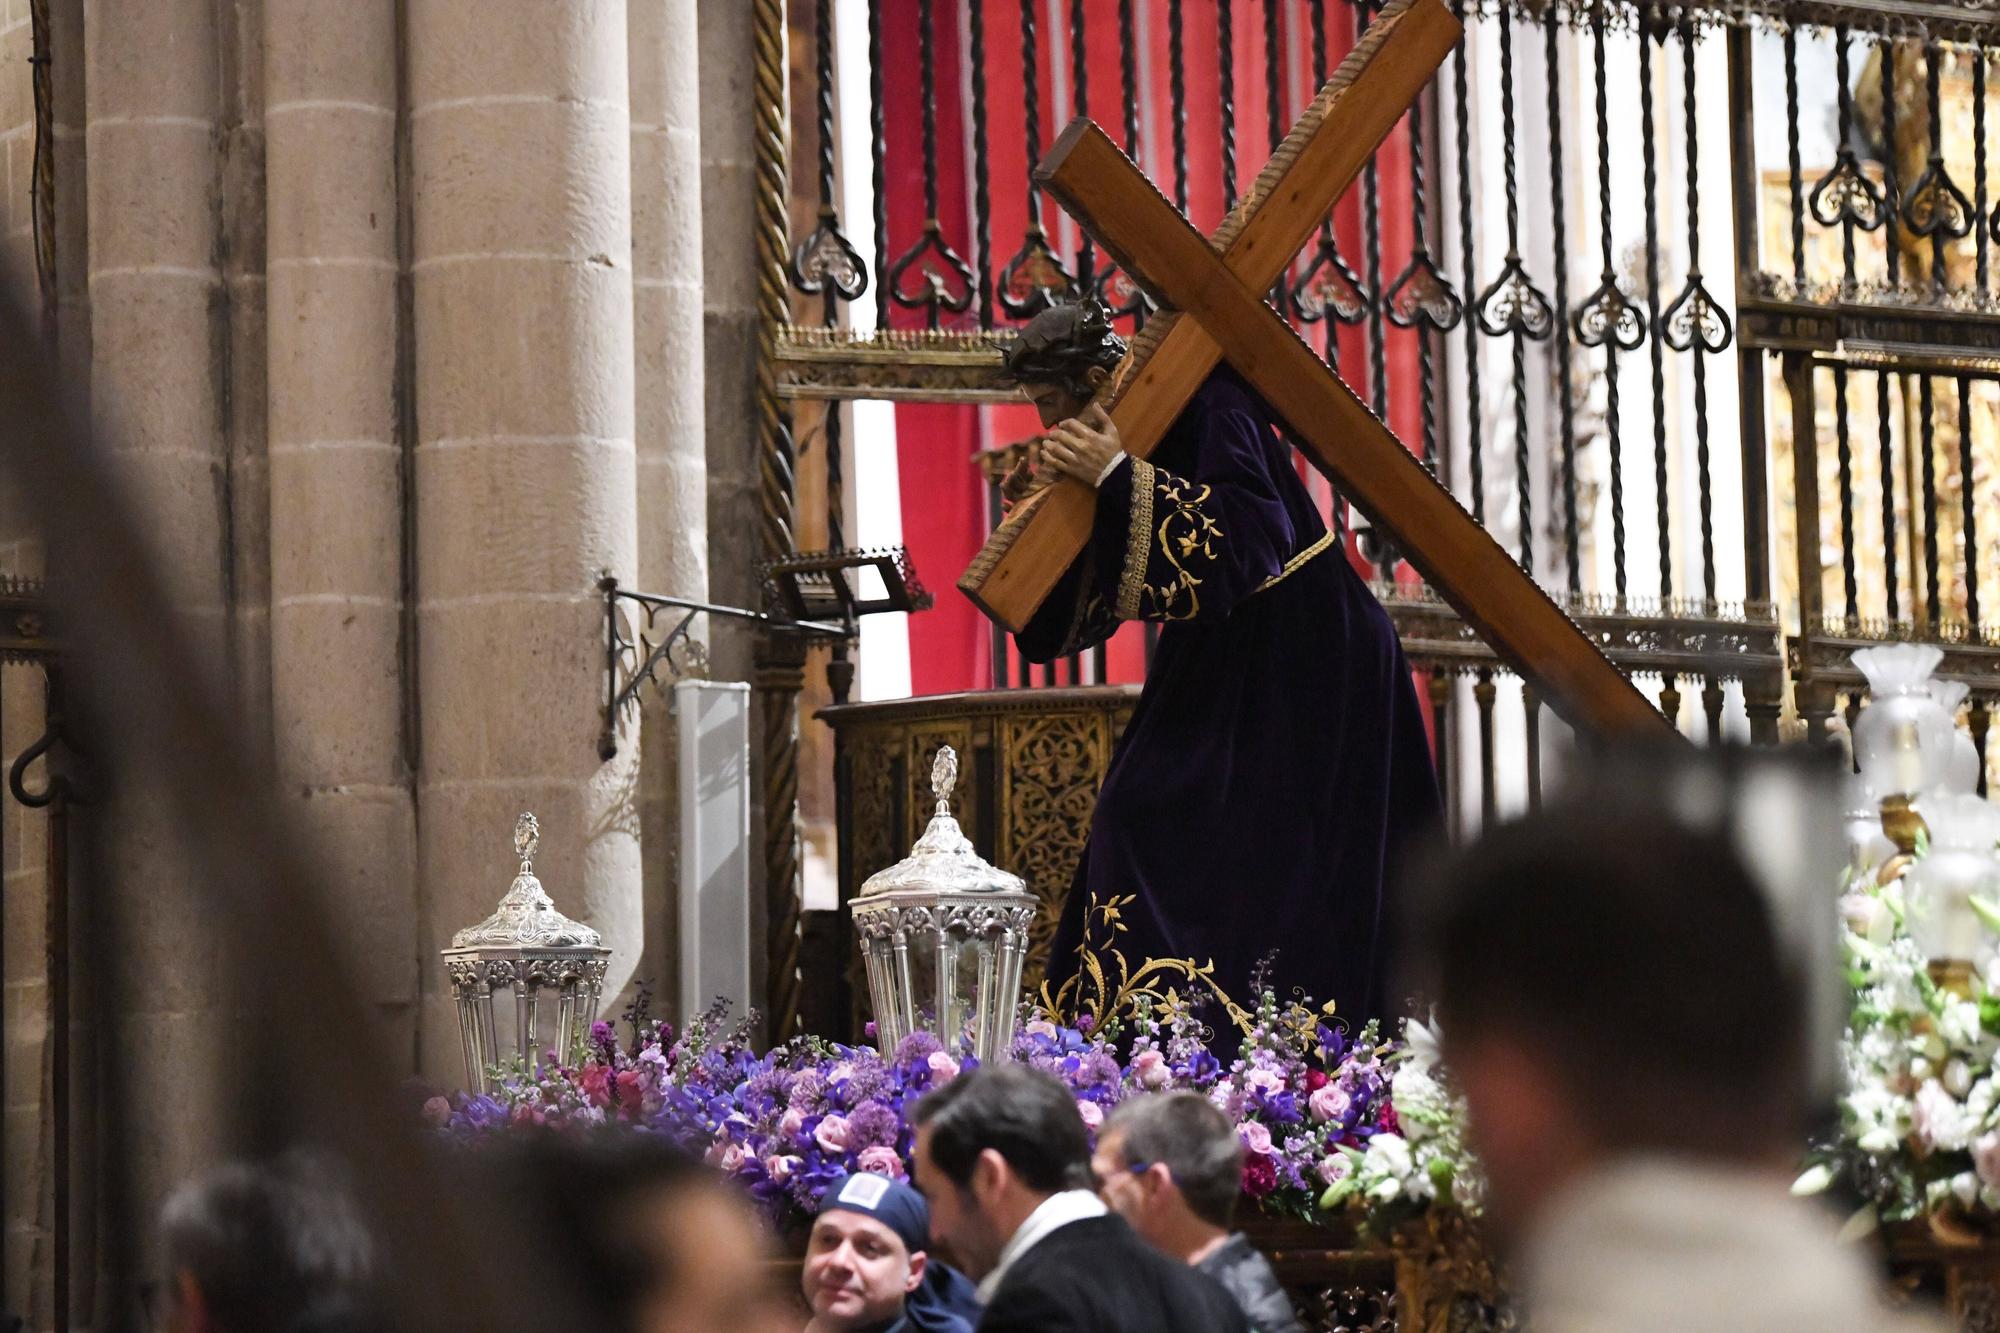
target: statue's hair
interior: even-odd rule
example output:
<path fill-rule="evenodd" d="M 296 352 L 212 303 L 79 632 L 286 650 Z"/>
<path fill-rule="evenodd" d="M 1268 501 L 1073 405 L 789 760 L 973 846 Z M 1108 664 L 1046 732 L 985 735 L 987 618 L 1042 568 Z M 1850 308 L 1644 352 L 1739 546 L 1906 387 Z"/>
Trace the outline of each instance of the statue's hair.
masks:
<path fill-rule="evenodd" d="M 1088 298 L 1053 305 L 1034 316 L 1003 350 L 1005 376 L 1017 384 L 1053 383 L 1086 400 L 1094 394 L 1086 375 L 1094 367 L 1113 372 L 1127 351 L 1127 342 L 1112 329 L 1110 312 L 1099 301 Z"/>

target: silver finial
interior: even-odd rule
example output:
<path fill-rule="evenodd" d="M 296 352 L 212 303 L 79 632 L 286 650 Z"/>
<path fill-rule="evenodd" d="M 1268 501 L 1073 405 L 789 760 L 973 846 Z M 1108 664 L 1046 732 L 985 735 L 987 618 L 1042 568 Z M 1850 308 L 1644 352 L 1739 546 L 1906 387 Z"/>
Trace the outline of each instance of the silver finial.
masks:
<path fill-rule="evenodd" d="M 532 860 L 539 846 L 539 823 L 533 812 L 524 812 L 517 821 L 514 833 L 514 847 L 521 861 L 521 873 L 530 872 Z"/>
<path fill-rule="evenodd" d="M 932 792 L 937 804 L 937 813 L 946 815 L 949 811 L 949 798 L 954 788 L 958 771 L 958 762 L 954 749 L 947 745 L 940 748 L 934 760 L 931 779 Z"/>

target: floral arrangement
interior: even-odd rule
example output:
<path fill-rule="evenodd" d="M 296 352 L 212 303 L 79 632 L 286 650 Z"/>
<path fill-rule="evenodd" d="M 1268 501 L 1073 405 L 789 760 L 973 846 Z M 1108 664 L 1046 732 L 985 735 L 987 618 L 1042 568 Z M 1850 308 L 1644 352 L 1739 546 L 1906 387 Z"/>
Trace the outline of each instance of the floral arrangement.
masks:
<path fill-rule="evenodd" d="M 1376 1023 L 1350 1035 L 1302 1003 L 1282 1006 L 1266 992 L 1227 1065 L 1213 1053 L 1191 1005 L 1170 990 L 1158 1001 L 1142 998 L 1125 1019 L 1061 1025 L 1039 1010 L 1026 1010 L 1011 1053 L 1017 1061 L 1051 1074 L 1075 1095 L 1079 1116 L 1093 1133 L 1120 1101 L 1179 1088 L 1203 1093 L 1232 1118 L 1245 1148 L 1243 1191 L 1268 1212 L 1310 1219 L 1327 1209 L 1359 1210 L 1365 1224 L 1384 1229 L 1437 1201 L 1477 1208 L 1477 1180 L 1459 1134 L 1463 1108 L 1440 1079 L 1434 1037 L 1421 1023 L 1408 1023 L 1402 1041 L 1384 1039 Z M 920 1030 L 889 1054 L 804 1036 L 757 1055 L 748 1040 L 749 1020 L 733 1026 L 720 1002 L 679 1030 L 648 1018 L 643 998 L 624 1015 L 625 1036 L 600 1021 L 572 1063 L 548 1051 L 535 1068 L 504 1068 L 492 1093 L 430 1097 L 424 1114 L 444 1135 L 465 1142 L 531 1125 L 557 1128 L 615 1123 L 667 1136 L 734 1177 L 784 1227 L 812 1217 L 829 1182 L 853 1170 L 904 1177 L 913 1145 L 906 1109 L 974 1063 Z"/>
<path fill-rule="evenodd" d="M 1843 948 L 1854 1003 L 1841 1050 L 1846 1084 L 1838 1132 L 1812 1154 L 1811 1165 L 1794 1188 L 1799 1194 L 1815 1193 L 1840 1184 L 1863 1200 L 1853 1225 L 1955 1214 L 1968 1217 L 2000 1213 L 2000 1084 L 1996 1084 L 1996 1052 L 2000 1052 L 2000 957 L 1948 988 L 1933 980 L 1923 952 L 1909 934 L 1901 881 L 1878 887 L 1864 875 L 1852 877 L 1842 900 Z"/>

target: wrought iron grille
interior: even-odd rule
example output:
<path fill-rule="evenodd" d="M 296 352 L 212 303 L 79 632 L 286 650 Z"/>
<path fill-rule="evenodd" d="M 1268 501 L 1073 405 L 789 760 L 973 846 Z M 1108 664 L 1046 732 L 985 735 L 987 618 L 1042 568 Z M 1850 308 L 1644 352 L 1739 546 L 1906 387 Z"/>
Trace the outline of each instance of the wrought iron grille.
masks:
<path fill-rule="evenodd" d="M 1912 636 L 1949 642 L 1979 711 L 2000 692 L 2000 642 L 1987 627 L 2000 569 L 2000 518 L 1977 503 L 2000 461 L 2000 316 L 1990 284 L 2000 205 L 1989 180 L 1988 51 L 2000 41 L 2000 3 L 1454 0 L 1468 36 L 1270 298 L 1498 538 L 1693 729 L 1774 737 L 1788 670 L 1815 733 L 1851 686 L 1821 646 Z M 812 52 L 814 99 L 800 99 L 793 131 L 817 167 L 814 224 L 798 236 L 791 277 L 803 299 L 780 342 L 780 392 L 797 401 L 869 397 L 994 403 L 993 340 L 1057 296 L 1095 292 L 1133 329 L 1147 318 L 1146 299 L 1038 194 L 1025 171 L 1072 114 L 1101 121 L 1199 226 L 1213 223 L 1379 6 L 1357 0 L 866 0 L 868 47 L 857 69 L 835 47 L 835 0 L 794 1 L 795 50 Z M 1481 753 L 1490 752 L 1496 661 L 1417 588 L 1395 553 L 1361 533 L 1355 549 L 1373 563 L 1419 664 L 1473 681 L 1432 699 L 1476 710 Z M 838 161 L 837 84 L 866 76 L 869 161 Z M 1033 677 L 996 643 L 996 683 L 1088 681 L 1103 668 L 1083 661 Z M 841 215 L 843 170 L 871 176 L 871 215 Z M 891 206 L 897 181 L 920 181 L 921 217 Z M 1327 517 L 1345 533 L 1355 519 L 1328 493 Z M 992 439 L 989 477 L 1003 473 L 1008 440 Z"/>

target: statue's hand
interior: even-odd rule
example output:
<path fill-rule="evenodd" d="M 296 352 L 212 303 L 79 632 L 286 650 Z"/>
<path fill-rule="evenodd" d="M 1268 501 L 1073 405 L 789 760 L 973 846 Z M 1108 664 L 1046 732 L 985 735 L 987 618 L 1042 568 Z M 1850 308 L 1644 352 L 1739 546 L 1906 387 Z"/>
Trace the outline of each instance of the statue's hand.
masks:
<path fill-rule="evenodd" d="M 1042 450 L 1042 457 L 1057 471 L 1094 488 L 1112 463 L 1124 453 L 1116 424 L 1101 406 L 1092 403 L 1082 414 L 1059 423 L 1051 429 Z"/>
<path fill-rule="evenodd" d="M 1009 508 L 1047 485 L 1049 479 L 1037 475 L 1036 464 L 1040 443 L 1031 441 L 1014 467 L 1002 478 L 1000 486 L 1003 508 Z"/>

